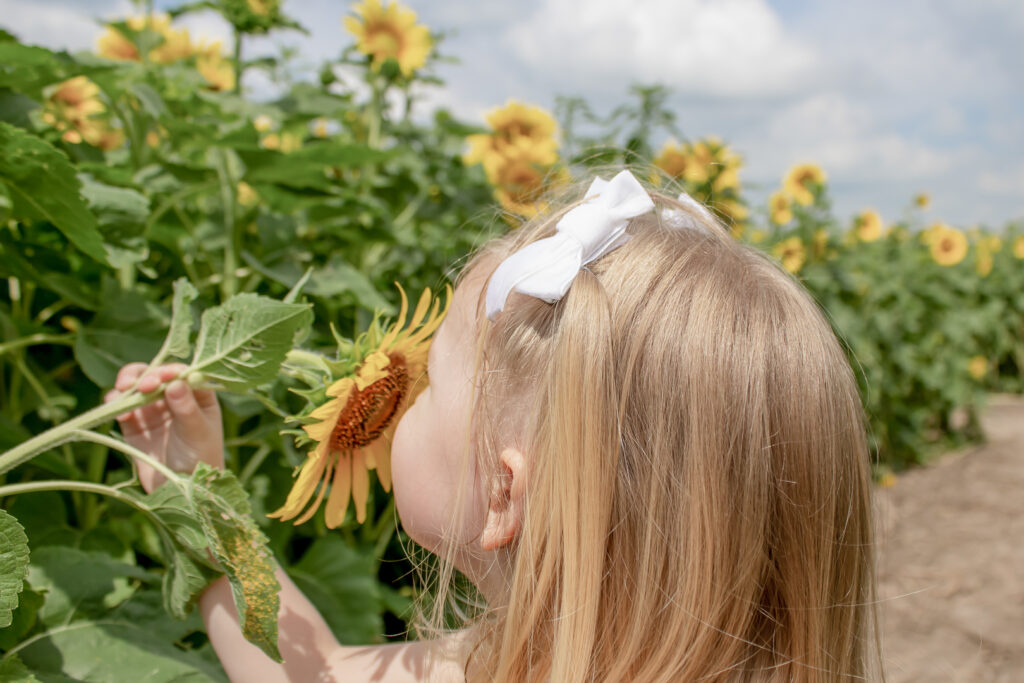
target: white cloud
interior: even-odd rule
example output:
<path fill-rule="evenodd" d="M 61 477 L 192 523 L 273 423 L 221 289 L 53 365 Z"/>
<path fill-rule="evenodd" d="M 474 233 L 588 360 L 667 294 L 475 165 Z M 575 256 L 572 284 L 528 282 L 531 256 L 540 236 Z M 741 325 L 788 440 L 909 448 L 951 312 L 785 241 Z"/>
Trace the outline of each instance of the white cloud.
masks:
<path fill-rule="evenodd" d="M 789 164 L 804 160 L 810 160 L 820 164 L 829 172 L 851 181 L 894 179 L 917 180 L 937 176 L 950 168 L 954 161 L 950 154 L 898 134 L 879 121 L 870 107 L 852 101 L 841 93 L 832 91 L 809 96 L 771 115 L 763 131 L 752 144 L 759 150 L 754 159 L 759 157 Z"/>
<path fill-rule="evenodd" d="M 25 43 L 41 45 L 55 49 L 74 51 L 94 49 L 96 40 L 103 31 L 97 19 L 122 17 L 132 12 L 132 4 L 126 0 L 118 0 L 92 3 L 90 7 L 65 5 L 50 3 L 26 3 L 13 0 L 0 0 L 0 14 L 3 18 L 3 25 Z"/>
<path fill-rule="evenodd" d="M 592 87 L 611 82 L 621 91 L 620 81 L 660 82 L 680 92 L 723 96 L 759 96 L 789 92 L 802 87 L 815 71 L 815 55 L 805 46 L 786 33 L 779 19 L 764 0 L 633 0 L 627 7 L 619 0 L 592 0 L 583 5 L 575 0 L 545 0 L 537 10 L 512 26 L 506 36 L 508 46 L 522 62 L 558 81 L 561 87 L 582 81 Z"/>

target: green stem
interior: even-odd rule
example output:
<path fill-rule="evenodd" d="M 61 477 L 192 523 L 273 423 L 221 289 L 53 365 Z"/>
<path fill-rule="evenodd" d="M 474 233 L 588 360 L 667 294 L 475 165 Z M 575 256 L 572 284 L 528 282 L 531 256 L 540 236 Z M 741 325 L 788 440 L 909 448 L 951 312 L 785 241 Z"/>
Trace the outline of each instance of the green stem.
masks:
<path fill-rule="evenodd" d="M 70 431 L 70 439 L 86 441 L 106 446 L 145 463 L 163 475 L 169 481 L 173 481 L 175 485 L 184 490 L 179 481 L 181 476 L 147 453 L 128 444 L 121 440 L 94 432 L 80 429 Z"/>
<path fill-rule="evenodd" d="M 236 29 L 234 31 L 234 47 L 233 51 L 236 75 L 236 79 L 234 92 L 240 94 L 242 86 L 242 78 L 245 66 L 242 61 L 242 46 L 243 34 Z"/>
<path fill-rule="evenodd" d="M 368 138 L 367 142 L 368 146 L 374 149 L 378 149 L 380 145 L 380 141 L 383 111 L 383 88 L 381 87 L 379 78 L 374 78 L 371 85 L 372 91 L 370 103 L 370 116 L 368 124 Z"/>
<path fill-rule="evenodd" d="M 85 476 L 87 481 L 94 482 L 101 482 L 105 471 L 107 459 L 107 449 L 96 443 L 90 450 L 87 458 Z M 91 529 L 96 527 L 100 521 L 101 507 L 98 503 L 96 498 L 90 496 L 85 498 L 82 515 L 84 529 Z"/>
<path fill-rule="evenodd" d="M 23 354 L 19 353 L 16 357 L 14 361 L 15 366 L 25 378 L 32 389 L 36 392 L 49 414 L 49 418 L 55 425 L 59 422 L 49 395 L 45 389 L 28 366 Z"/>
<path fill-rule="evenodd" d="M 77 491 L 101 494 L 122 501 L 148 515 L 152 514 L 151 509 L 134 497 L 130 496 L 115 488 L 106 485 L 89 482 L 66 480 L 51 480 L 35 482 L 11 484 L 0 487 L 0 497 L 12 496 L 26 493 L 57 490 Z"/>
<path fill-rule="evenodd" d="M 263 443 L 248 461 L 243 469 L 238 476 L 238 480 L 244 488 L 248 482 L 271 452 L 271 448 L 267 445 Z"/>
<path fill-rule="evenodd" d="M 130 391 L 117 399 L 93 408 L 18 445 L 0 455 L 0 473 L 5 472 L 31 459 L 37 455 L 52 449 L 70 440 L 74 440 L 74 432 L 91 428 L 109 421 L 118 415 L 149 403 L 157 399 L 163 394 L 159 391 L 145 394 Z"/>
<path fill-rule="evenodd" d="M 372 537 L 377 538 L 373 555 L 378 566 L 385 550 L 393 535 L 396 527 L 395 512 L 395 500 L 393 495 L 392 495 L 387 506 L 378 519 L 373 531 Z"/>
<path fill-rule="evenodd" d="M 215 165 L 219 181 L 225 235 L 228 237 L 225 246 L 222 287 L 222 296 L 225 301 L 237 292 L 238 253 L 240 249 L 240 237 L 235 212 L 235 184 L 232 180 L 226 159 L 223 150 L 214 150 L 216 161 Z"/>
<path fill-rule="evenodd" d="M 0 344 L 0 355 L 28 346 L 44 344 L 57 344 L 74 345 L 75 334 L 49 334 L 39 333 Z"/>

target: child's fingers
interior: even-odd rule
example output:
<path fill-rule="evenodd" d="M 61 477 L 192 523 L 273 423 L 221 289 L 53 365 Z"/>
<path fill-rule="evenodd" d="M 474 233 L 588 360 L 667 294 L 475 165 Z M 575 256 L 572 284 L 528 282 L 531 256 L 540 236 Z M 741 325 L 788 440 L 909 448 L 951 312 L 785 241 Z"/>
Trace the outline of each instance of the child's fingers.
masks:
<path fill-rule="evenodd" d="M 208 427 L 201 411 L 201 407 L 195 394 L 184 380 L 176 379 L 166 388 L 164 396 L 169 409 L 174 414 L 175 418 L 181 421 L 182 426 L 190 430 L 204 430 Z"/>
<path fill-rule="evenodd" d="M 196 402 L 201 410 L 207 410 L 218 405 L 217 399 L 215 391 L 207 389 L 202 389 L 193 391 Z"/>
<path fill-rule="evenodd" d="M 146 363 L 136 362 L 127 364 L 120 369 L 115 382 L 115 389 L 121 392 L 127 391 L 133 386 L 147 366 Z"/>
<path fill-rule="evenodd" d="M 179 377 L 181 374 L 188 366 L 182 363 L 173 363 L 161 366 L 157 370 L 159 376 L 162 382 L 169 382 Z"/>

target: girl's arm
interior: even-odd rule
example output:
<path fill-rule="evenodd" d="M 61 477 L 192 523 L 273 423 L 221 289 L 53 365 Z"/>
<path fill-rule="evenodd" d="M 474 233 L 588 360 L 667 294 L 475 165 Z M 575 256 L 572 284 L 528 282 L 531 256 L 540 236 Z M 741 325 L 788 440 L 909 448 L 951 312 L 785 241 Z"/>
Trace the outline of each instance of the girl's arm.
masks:
<path fill-rule="evenodd" d="M 249 683 L 275 683 L 391 681 L 397 682 L 463 680 L 454 650 L 431 642 L 414 642 L 380 646 L 348 647 L 339 644 L 315 607 L 311 604 L 280 567 L 276 573 L 281 586 L 279 620 L 279 649 L 285 661 L 277 664 L 242 636 L 228 580 L 222 577 L 211 584 L 200 598 L 200 609 L 211 641 L 231 681 Z M 165 365 L 147 372 L 145 363 L 132 363 L 121 369 L 108 401 L 133 387 L 144 394 L 156 390 L 162 383 L 169 382 L 163 399 L 117 417 L 126 441 L 135 447 L 144 450 L 177 471 L 191 472 L 198 461 L 223 468 L 223 440 L 220 409 L 214 392 L 206 390 L 193 391 L 178 377 L 186 366 L 179 364 Z M 162 483 L 163 476 L 141 462 L 137 467 L 142 487 L 149 493 Z"/>
<path fill-rule="evenodd" d="M 318 611 L 301 592 L 281 568 L 275 573 L 281 586 L 279 620 L 279 648 L 284 663 L 274 662 L 242 635 L 228 580 L 223 576 L 211 584 L 199 599 L 200 610 L 211 642 L 229 678 L 236 683 L 267 683 L 328 682 L 361 683 L 370 681 L 404 683 L 408 682 L 462 680 L 463 673 L 453 649 L 442 647 L 434 640 L 371 646 L 341 646 Z"/>

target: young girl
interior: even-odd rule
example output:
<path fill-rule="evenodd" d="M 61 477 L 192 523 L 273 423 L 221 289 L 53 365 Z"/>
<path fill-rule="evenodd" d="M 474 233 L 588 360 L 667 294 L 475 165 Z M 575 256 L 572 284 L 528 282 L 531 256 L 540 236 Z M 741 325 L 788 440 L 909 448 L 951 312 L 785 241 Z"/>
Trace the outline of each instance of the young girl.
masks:
<path fill-rule="evenodd" d="M 340 646 L 317 611 L 281 570 L 280 646 L 285 663 L 277 665 L 242 638 L 226 578 L 214 582 L 199 604 L 213 645 L 232 681 L 825 681 L 881 678 L 875 616 L 869 457 L 856 382 L 840 344 L 816 304 L 793 278 L 755 249 L 732 240 L 727 229 L 691 198 L 650 194 L 626 171 L 609 182 L 595 181 L 583 198 L 548 212 L 482 249 L 464 269 L 449 309 L 430 349 L 428 386 L 400 421 L 392 446 L 393 491 L 404 528 L 415 541 L 439 555 L 445 580 L 458 568 L 476 585 L 487 606 L 458 632 L 439 631 L 436 639 L 379 646 Z M 138 383 L 144 393 L 169 380 L 165 399 L 119 418 L 127 440 L 187 472 L 199 460 L 222 467 L 222 437 L 216 396 L 174 379 L 181 368 L 169 365 L 141 378 L 143 364 L 123 368 L 115 392 Z M 152 471 L 140 472 L 147 489 L 159 484 Z M 448 581 L 441 580 L 439 605 L 445 601 Z"/>

